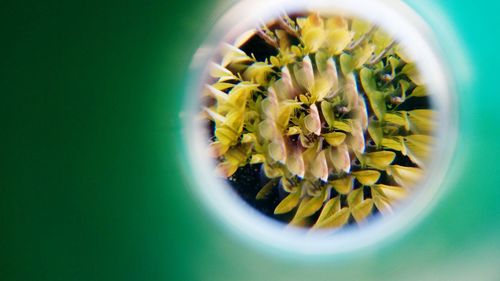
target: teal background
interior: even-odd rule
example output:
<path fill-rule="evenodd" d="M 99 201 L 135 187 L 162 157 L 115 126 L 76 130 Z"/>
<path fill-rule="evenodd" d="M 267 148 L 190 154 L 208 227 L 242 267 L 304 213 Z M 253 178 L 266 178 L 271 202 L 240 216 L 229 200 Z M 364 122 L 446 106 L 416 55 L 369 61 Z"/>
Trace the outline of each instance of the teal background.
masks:
<path fill-rule="evenodd" d="M 460 121 L 457 153 L 445 182 L 448 191 L 428 216 L 408 233 L 381 246 L 346 255 L 329 256 L 318 259 L 307 257 L 290 259 L 255 248 L 229 233 L 211 217 L 191 192 L 182 171 L 180 113 L 191 57 L 214 21 L 217 2 L 205 0 L 173 1 L 1 1 L 0 6 L 0 129 L 0 280 L 352 280 L 500 280 L 500 195 L 498 166 L 499 146 L 497 70 L 500 60 L 497 49 L 500 4 L 494 1 L 407 1 L 426 17 L 429 3 L 444 11 L 464 45 L 454 47 L 448 42 L 442 42 L 446 48 L 463 48 L 468 59 L 471 76 L 469 80 L 456 76 Z M 445 39 L 446 28 L 435 26 L 437 35 Z M 461 67 L 449 57 L 452 67 Z"/>

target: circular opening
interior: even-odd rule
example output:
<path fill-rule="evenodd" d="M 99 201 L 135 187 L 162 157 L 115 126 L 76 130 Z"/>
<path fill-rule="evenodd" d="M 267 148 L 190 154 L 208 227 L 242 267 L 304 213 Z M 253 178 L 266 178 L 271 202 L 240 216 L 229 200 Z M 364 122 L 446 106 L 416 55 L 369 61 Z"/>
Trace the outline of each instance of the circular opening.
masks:
<path fill-rule="evenodd" d="M 428 209 L 439 190 L 439 184 L 451 154 L 453 135 L 449 90 L 445 72 L 428 38 L 424 37 L 425 27 L 409 8 L 398 2 L 356 0 L 352 1 L 303 1 L 270 3 L 250 1 L 239 2 L 222 17 L 193 61 L 192 83 L 188 93 L 185 129 L 186 150 L 196 193 L 206 202 L 215 215 L 246 237 L 273 247 L 306 253 L 328 253 L 352 250 L 375 242 L 390 234 L 409 226 Z"/>

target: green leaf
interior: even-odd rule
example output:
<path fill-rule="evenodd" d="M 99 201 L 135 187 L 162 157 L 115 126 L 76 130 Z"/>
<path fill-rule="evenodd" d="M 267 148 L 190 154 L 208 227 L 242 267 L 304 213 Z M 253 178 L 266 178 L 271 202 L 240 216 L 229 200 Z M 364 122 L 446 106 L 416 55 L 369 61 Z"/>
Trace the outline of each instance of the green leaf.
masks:
<path fill-rule="evenodd" d="M 384 120 L 387 109 L 386 106 L 384 93 L 378 91 L 376 85 L 373 73 L 370 69 L 366 68 L 362 68 L 360 72 L 360 78 L 363 88 L 369 99 L 370 105 L 374 112 L 378 120 Z"/>
<path fill-rule="evenodd" d="M 371 44 L 365 44 L 355 49 L 353 59 L 354 63 L 353 64 L 355 69 L 359 69 L 360 68 L 369 60 L 373 53 L 375 49 L 375 46 Z"/>
<path fill-rule="evenodd" d="M 370 136 L 377 146 L 381 146 L 383 137 L 383 131 L 381 126 L 379 122 L 375 121 L 371 121 L 368 126 L 368 131 L 370 135 Z"/>
<path fill-rule="evenodd" d="M 323 117 L 330 127 L 333 127 L 335 122 L 334 109 L 333 105 L 329 102 L 325 101 L 322 101 L 321 104 L 321 108 Z"/>
<path fill-rule="evenodd" d="M 300 200 L 300 192 L 296 192 L 290 194 L 282 200 L 274 210 L 274 214 L 282 214 L 287 213 L 291 211 L 299 204 Z"/>
<path fill-rule="evenodd" d="M 346 75 L 352 72 L 355 68 L 355 63 L 353 57 L 347 54 L 343 53 L 344 54 L 340 55 L 340 64 L 341 70 L 344 75 Z"/>
<path fill-rule="evenodd" d="M 336 129 L 341 130 L 345 132 L 350 133 L 352 132 L 352 128 L 350 120 L 341 120 L 339 121 L 334 121 L 333 123 L 333 127 Z"/>
<path fill-rule="evenodd" d="M 291 136 L 300 134 L 302 131 L 299 126 L 293 126 L 289 127 L 287 132 L 287 136 Z"/>

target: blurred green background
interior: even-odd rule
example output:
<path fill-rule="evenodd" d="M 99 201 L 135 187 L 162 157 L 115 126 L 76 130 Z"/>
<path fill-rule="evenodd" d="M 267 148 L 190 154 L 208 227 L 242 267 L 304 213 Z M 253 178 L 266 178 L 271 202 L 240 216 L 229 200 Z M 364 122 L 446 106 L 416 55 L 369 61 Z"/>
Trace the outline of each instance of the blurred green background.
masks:
<path fill-rule="evenodd" d="M 493 1 L 407 1 L 426 17 L 434 5 L 445 12 L 468 51 L 471 76 L 469 82 L 457 80 L 460 118 L 460 132 L 456 156 L 445 184 L 449 189 L 436 208 L 410 232 L 383 246 L 352 254 L 315 259 L 306 257 L 291 260 L 253 248 L 225 231 L 193 196 L 181 171 L 181 127 L 179 118 L 190 59 L 215 19 L 217 2 L 207 0 L 159 1 L 5 1 L 0 2 L 0 129 L 0 160 L 0 280 L 348 280 L 500 280 L 500 195 L 498 167 L 500 127 L 498 123 L 498 66 L 500 62 L 498 28 L 500 21 L 497 13 L 500 4 Z M 436 25 L 437 34 L 445 35 L 446 29 Z M 450 42 L 441 42 L 448 48 L 454 48 Z"/>

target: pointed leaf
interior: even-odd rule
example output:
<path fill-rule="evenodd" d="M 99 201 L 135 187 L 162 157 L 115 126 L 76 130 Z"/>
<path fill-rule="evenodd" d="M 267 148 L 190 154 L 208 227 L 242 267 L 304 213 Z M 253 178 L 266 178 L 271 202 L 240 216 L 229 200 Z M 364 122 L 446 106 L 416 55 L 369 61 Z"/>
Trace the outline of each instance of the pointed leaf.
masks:
<path fill-rule="evenodd" d="M 362 170 L 364 171 L 360 171 L 354 172 L 352 173 L 361 184 L 366 186 L 370 186 L 376 183 L 379 179 L 381 174 L 377 171 L 373 170 Z"/>
<path fill-rule="evenodd" d="M 321 222 L 314 225 L 314 228 L 337 228 L 341 227 L 347 223 L 350 216 L 349 208 L 345 207 L 340 210 L 339 211 L 332 214 Z"/>
<path fill-rule="evenodd" d="M 333 214 L 339 211 L 341 206 L 340 201 L 340 196 L 338 196 L 334 198 L 327 201 L 322 210 L 316 223 L 316 224 L 320 224 Z"/>
<path fill-rule="evenodd" d="M 330 127 L 333 127 L 335 122 L 334 109 L 332 104 L 326 101 L 322 101 L 321 104 L 321 108 L 323 117 Z"/>
<path fill-rule="evenodd" d="M 310 216 L 317 212 L 322 206 L 324 200 L 323 196 L 319 196 L 315 197 L 308 197 L 302 200 L 299 206 L 295 215 L 296 218 L 305 218 Z"/>
<path fill-rule="evenodd" d="M 417 67 L 414 63 L 407 63 L 403 68 L 401 72 L 404 74 L 406 74 L 414 83 L 418 85 L 422 85 L 423 83 L 420 73 Z"/>
<path fill-rule="evenodd" d="M 359 223 L 366 219 L 371 213 L 373 207 L 373 203 L 372 199 L 367 199 L 362 202 L 352 209 L 351 212 L 355 220 Z"/>
<path fill-rule="evenodd" d="M 398 151 L 402 151 L 403 149 L 403 144 L 398 140 L 393 139 L 389 138 L 383 138 L 381 144 L 383 147 L 391 149 Z"/>
<path fill-rule="evenodd" d="M 324 134 L 322 135 L 327 142 L 332 146 L 337 146 L 341 144 L 345 141 L 346 137 L 346 134 L 341 132 L 332 132 L 334 133 L 330 133 Z"/>
<path fill-rule="evenodd" d="M 372 186 L 372 189 L 377 191 L 378 195 L 379 194 L 390 201 L 389 202 L 401 200 L 407 197 L 408 192 L 404 188 L 397 186 L 393 186 L 381 184 L 376 184 Z"/>
<path fill-rule="evenodd" d="M 350 193 L 353 188 L 354 184 L 354 179 L 353 177 L 349 175 L 349 176 L 339 179 L 331 181 L 329 183 L 339 194 L 343 194 L 345 195 Z"/>
<path fill-rule="evenodd" d="M 413 97 L 423 97 L 427 96 L 427 90 L 425 86 L 417 86 L 413 91 L 411 95 Z"/>
<path fill-rule="evenodd" d="M 361 83 L 369 99 L 370 105 L 378 119 L 379 120 L 384 120 L 387 109 L 386 107 L 384 94 L 377 90 L 376 84 L 373 76 L 373 72 L 367 68 L 363 68 L 360 72 L 360 77 Z"/>
<path fill-rule="evenodd" d="M 253 154 L 250 161 L 250 164 L 257 164 L 264 163 L 266 160 L 265 156 L 261 154 Z"/>
<path fill-rule="evenodd" d="M 368 153 L 364 155 L 365 161 L 367 165 L 380 170 L 385 170 L 394 160 L 397 154 L 391 151 L 379 151 L 377 152 Z"/>
<path fill-rule="evenodd" d="M 404 144 L 406 148 L 406 152 L 408 156 L 413 162 L 421 167 L 425 167 L 428 159 L 432 150 L 433 143 L 434 141 L 432 137 L 427 135 L 412 135 L 404 137 Z"/>
<path fill-rule="evenodd" d="M 359 188 L 354 190 L 348 195 L 347 200 L 347 202 L 350 209 L 352 209 L 361 203 L 363 200 L 364 199 L 363 188 Z"/>
<path fill-rule="evenodd" d="M 407 111 L 408 118 L 410 122 L 411 130 L 417 133 L 424 134 L 431 134 L 436 126 L 435 114 L 434 111 L 427 109 L 421 109 L 417 110 Z"/>
<path fill-rule="evenodd" d="M 372 140 L 374 141 L 377 146 L 377 147 L 381 145 L 382 145 L 383 133 L 383 131 L 381 127 L 379 122 L 373 121 L 371 121 L 368 126 L 368 131 Z"/>
<path fill-rule="evenodd" d="M 352 56 L 344 53 L 340 55 L 340 64 L 341 70 L 344 75 L 346 75 L 352 72 L 355 68 L 355 62 Z"/>
<path fill-rule="evenodd" d="M 419 168 L 412 167 L 408 167 L 397 165 L 392 165 L 387 168 L 387 174 L 393 177 L 396 182 L 402 186 L 406 187 L 410 187 L 414 185 L 419 182 L 422 178 L 423 174 L 423 170 Z"/>
<path fill-rule="evenodd" d="M 299 204 L 300 200 L 300 192 L 295 192 L 297 193 L 292 193 L 290 194 L 282 200 L 274 210 L 274 214 L 282 214 L 287 213 L 291 211 Z"/>
<path fill-rule="evenodd" d="M 261 200 L 266 198 L 271 192 L 274 186 L 276 185 L 277 181 L 276 179 L 271 179 L 273 180 L 269 180 L 261 189 L 257 194 L 256 197 L 257 200 Z"/>

